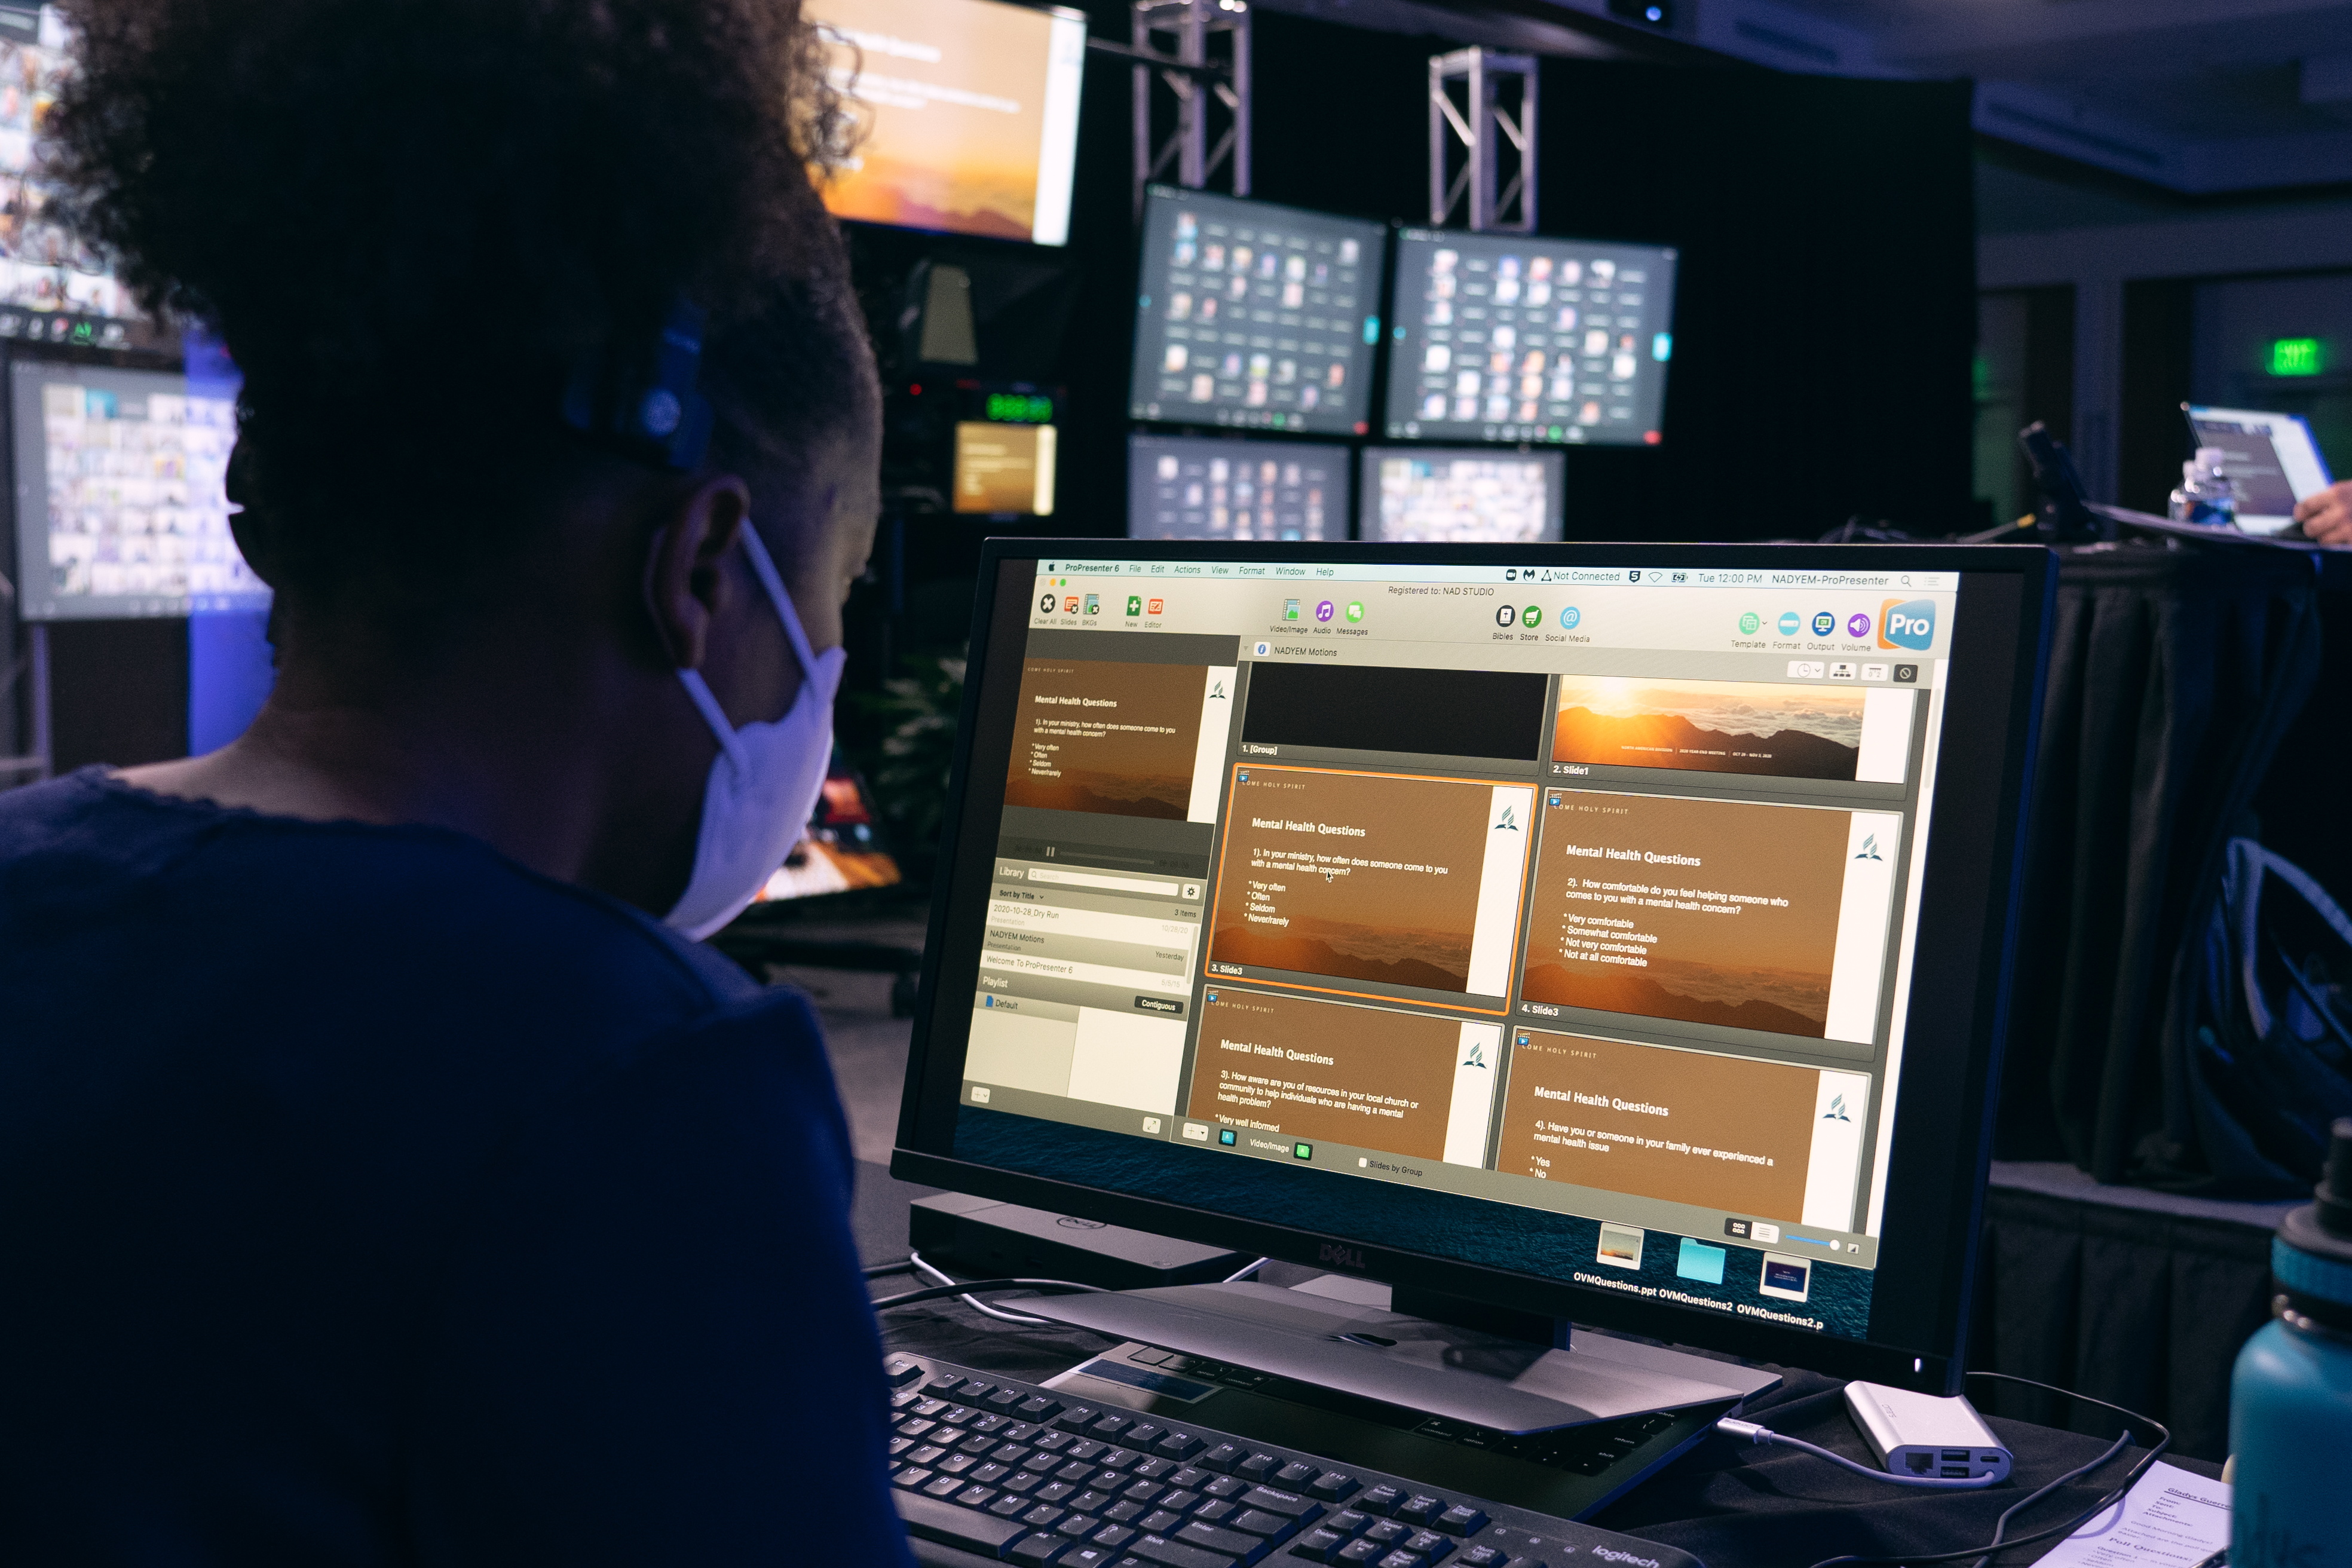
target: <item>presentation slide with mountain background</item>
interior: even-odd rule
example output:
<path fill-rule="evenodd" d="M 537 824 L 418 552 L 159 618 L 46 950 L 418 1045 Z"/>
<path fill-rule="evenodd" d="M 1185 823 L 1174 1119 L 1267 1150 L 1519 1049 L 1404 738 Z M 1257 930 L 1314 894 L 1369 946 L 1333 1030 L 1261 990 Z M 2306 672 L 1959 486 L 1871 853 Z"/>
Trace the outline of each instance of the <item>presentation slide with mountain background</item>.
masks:
<path fill-rule="evenodd" d="M 1900 782 L 1912 704 L 1909 691 L 1760 682 L 1630 679 L 1570 675 L 1560 679 L 1551 756 L 1558 763 L 1632 766 L 1822 780 Z"/>
<path fill-rule="evenodd" d="M 1024 661 L 1004 800 L 1013 805 L 1183 821 L 1188 818 L 1202 725 L 1205 666 L 1033 658 Z"/>

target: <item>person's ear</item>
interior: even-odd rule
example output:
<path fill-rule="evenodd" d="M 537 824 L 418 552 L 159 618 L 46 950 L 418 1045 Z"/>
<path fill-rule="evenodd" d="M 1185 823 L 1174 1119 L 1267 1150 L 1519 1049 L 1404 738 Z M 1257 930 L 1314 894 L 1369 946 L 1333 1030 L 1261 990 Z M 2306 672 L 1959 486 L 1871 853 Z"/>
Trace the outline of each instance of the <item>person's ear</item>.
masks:
<path fill-rule="evenodd" d="M 723 610 L 733 576 L 727 569 L 727 559 L 749 514 L 748 489 L 740 479 L 730 474 L 701 483 L 672 507 L 648 542 L 643 575 L 643 599 L 656 640 L 672 668 L 700 668 L 708 651 L 712 626 Z"/>

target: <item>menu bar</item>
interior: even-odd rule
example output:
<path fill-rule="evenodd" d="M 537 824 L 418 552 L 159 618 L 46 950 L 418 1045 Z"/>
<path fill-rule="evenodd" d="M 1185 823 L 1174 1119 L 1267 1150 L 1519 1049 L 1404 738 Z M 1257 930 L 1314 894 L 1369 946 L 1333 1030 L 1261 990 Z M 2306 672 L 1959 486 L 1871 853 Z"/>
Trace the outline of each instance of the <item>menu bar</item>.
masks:
<path fill-rule="evenodd" d="M 1612 567 L 1286 562 L 1266 563 L 1082 559 L 1052 559 L 1040 563 L 1041 574 L 1062 577 L 1201 578 L 1209 580 L 1456 584 L 1513 584 L 1740 589 L 1792 588 L 1952 592 L 1959 587 L 1959 574 L 1951 572 L 1817 572 L 1696 568 L 1685 565 Z"/>

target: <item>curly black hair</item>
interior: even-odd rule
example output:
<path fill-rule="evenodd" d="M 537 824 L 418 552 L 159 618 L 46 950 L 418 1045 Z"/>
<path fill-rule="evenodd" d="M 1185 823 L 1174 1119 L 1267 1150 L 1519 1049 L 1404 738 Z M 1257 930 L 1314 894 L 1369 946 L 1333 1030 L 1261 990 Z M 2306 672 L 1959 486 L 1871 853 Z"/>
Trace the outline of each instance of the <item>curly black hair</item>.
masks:
<path fill-rule="evenodd" d="M 146 308 L 217 331 L 244 375 L 236 476 L 275 587 L 347 599 L 440 594 L 516 542 L 518 504 L 536 482 L 588 456 L 559 421 L 563 386 L 583 368 L 652 338 L 681 297 L 708 312 L 703 387 L 718 414 L 714 459 L 777 472 L 872 403 L 875 370 L 836 231 L 811 176 L 842 153 L 847 119 L 825 76 L 824 46 L 794 0 L 66 0 L 80 65 L 45 125 L 45 156 L 79 231 L 108 250 Z"/>

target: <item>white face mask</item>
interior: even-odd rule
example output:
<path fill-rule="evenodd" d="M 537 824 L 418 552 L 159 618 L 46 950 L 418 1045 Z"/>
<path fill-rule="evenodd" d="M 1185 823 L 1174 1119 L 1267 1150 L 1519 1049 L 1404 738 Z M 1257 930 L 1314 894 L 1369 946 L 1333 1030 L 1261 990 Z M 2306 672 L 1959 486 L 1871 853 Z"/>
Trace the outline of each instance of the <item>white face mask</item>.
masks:
<path fill-rule="evenodd" d="M 732 727 L 698 669 L 681 668 L 677 674 L 719 742 L 721 752 L 709 771 L 690 881 L 664 922 L 698 941 L 719 930 L 743 910 L 783 861 L 813 815 L 830 765 L 833 706 L 846 655 L 839 646 L 814 656 L 773 563 L 747 520 L 740 531 L 743 549 L 785 628 L 803 679 L 793 707 L 782 719 Z"/>

